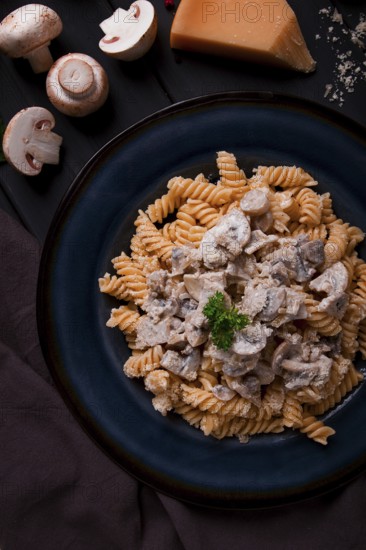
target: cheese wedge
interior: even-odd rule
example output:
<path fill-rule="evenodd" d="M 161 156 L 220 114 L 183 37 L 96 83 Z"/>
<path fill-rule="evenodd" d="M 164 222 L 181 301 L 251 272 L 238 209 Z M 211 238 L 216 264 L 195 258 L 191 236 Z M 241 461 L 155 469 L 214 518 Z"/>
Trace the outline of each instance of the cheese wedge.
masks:
<path fill-rule="evenodd" d="M 277 0 L 273 3 L 266 0 L 222 0 L 218 1 L 194 0 L 181 0 L 172 25 L 170 39 L 171 47 L 179 49 L 235 58 L 247 61 L 264 63 L 304 72 L 310 72 L 314 70 L 316 64 L 309 52 L 299 26 L 295 13 L 285 0 Z"/>

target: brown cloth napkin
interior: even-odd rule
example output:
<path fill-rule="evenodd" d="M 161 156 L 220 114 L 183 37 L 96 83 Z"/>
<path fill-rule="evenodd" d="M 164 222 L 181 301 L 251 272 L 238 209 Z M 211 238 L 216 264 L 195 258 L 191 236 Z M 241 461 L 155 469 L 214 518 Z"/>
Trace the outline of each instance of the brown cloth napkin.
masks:
<path fill-rule="evenodd" d="M 36 322 L 36 289 L 40 250 L 36 240 L 4 212 L 0 211 L 0 528 L 0 550 L 237 550 L 293 550 L 362 549 L 366 547 L 366 476 L 362 475 L 346 486 L 326 495 L 301 503 L 272 509 L 247 511 L 216 511 L 185 504 L 160 494 L 129 476 L 96 446 L 74 419 L 55 388 L 40 350 Z"/>

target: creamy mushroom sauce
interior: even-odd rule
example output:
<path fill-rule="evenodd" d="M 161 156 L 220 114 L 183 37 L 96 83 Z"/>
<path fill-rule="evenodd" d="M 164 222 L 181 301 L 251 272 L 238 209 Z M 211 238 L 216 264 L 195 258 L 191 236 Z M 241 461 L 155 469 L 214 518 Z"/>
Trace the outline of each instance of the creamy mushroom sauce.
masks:
<path fill-rule="evenodd" d="M 309 385 L 320 387 L 329 379 L 333 357 L 340 354 L 340 336 L 322 337 L 314 330 L 306 330 L 307 311 L 305 305 L 306 291 L 310 289 L 318 293 L 320 301 L 319 310 L 341 319 L 349 302 L 346 291 L 348 278 L 346 269 L 340 261 L 321 272 L 320 268 L 324 262 L 324 246 L 321 240 L 310 240 L 305 234 L 290 239 L 267 233 L 270 223 L 261 223 L 269 213 L 269 206 L 265 193 L 260 190 L 254 190 L 247 193 L 241 201 L 241 208 L 235 208 L 221 218 L 217 225 L 205 233 L 199 248 L 181 246 L 173 249 L 171 270 L 158 270 L 148 276 L 148 297 L 142 307 L 145 313 L 138 325 L 136 347 L 143 349 L 159 344 L 166 350 L 160 363 L 162 367 L 188 381 L 195 380 L 204 356 L 221 366 L 217 384 L 212 391 L 217 398 L 224 401 L 230 400 L 237 394 L 260 407 L 262 387 L 271 383 L 277 375 L 283 378 L 285 388 L 290 391 Z M 208 324 L 203 309 L 210 297 L 217 291 L 222 293 L 228 306 L 232 305 L 250 318 L 250 324 L 242 330 L 236 332 L 231 347 L 226 351 L 217 348 L 211 340 Z"/>

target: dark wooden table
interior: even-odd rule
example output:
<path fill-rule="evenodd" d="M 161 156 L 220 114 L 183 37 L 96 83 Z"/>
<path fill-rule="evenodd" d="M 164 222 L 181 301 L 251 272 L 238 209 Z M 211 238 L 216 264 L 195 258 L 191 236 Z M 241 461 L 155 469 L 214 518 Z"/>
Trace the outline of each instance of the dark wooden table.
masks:
<path fill-rule="evenodd" d="M 99 27 L 100 22 L 110 16 L 117 7 L 129 8 L 130 0 L 47 0 L 46 4 L 56 10 L 63 20 L 64 29 L 61 35 L 51 43 L 51 49 L 54 59 L 71 52 L 82 52 L 95 57 L 107 71 L 110 82 L 110 95 L 104 107 L 95 114 L 79 119 L 68 117 L 55 110 L 48 100 L 45 90 L 45 75 L 33 75 L 27 60 L 13 60 L 0 55 L 0 115 L 6 124 L 17 111 L 36 104 L 52 111 L 56 119 L 56 132 L 64 137 L 60 166 L 46 166 L 39 177 L 25 177 L 6 164 L 0 165 L 0 206 L 18 219 L 42 242 L 62 197 L 83 165 L 96 151 L 115 135 L 146 116 L 173 103 L 207 94 L 232 90 L 263 90 L 293 95 L 313 100 L 338 110 L 366 126 L 366 52 L 351 40 L 362 12 L 366 12 L 366 0 L 306 0 L 289 0 L 297 15 L 308 46 L 317 63 L 316 73 L 307 75 L 206 56 L 172 51 L 169 46 L 169 35 L 174 13 L 165 9 L 164 0 L 152 0 L 158 14 L 159 24 L 157 40 L 149 53 L 141 60 L 131 63 L 124 63 L 107 57 L 99 50 L 98 43 L 103 34 Z M 348 51 L 347 57 L 353 64 L 353 68 L 347 73 L 357 77 L 353 92 L 346 90 L 340 79 L 340 55 Z M 0 6 L 0 19 L 25 2 L 3 0 Z M 343 24 L 331 20 L 335 7 L 343 17 Z M 331 101 L 332 95 L 337 89 L 344 92 L 343 102 L 338 99 Z M 329 95 L 324 97 L 327 84 L 334 85 Z M 162 146 L 162 155 L 167 153 Z"/>

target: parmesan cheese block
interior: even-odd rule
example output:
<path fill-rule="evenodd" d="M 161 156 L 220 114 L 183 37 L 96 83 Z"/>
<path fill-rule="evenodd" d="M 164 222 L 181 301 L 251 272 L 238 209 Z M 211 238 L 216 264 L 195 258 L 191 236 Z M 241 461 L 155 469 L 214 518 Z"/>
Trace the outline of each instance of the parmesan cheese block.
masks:
<path fill-rule="evenodd" d="M 171 47 L 191 51 L 235 58 L 247 61 L 264 63 L 305 72 L 310 72 L 314 70 L 316 64 L 309 52 L 299 26 L 295 13 L 285 0 L 277 0 L 273 3 L 266 0 L 258 0 L 254 2 L 250 0 L 223 0 L 212 2 L 201 0 L 181 0 L 173 22 L 170 39 Z"/>

